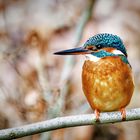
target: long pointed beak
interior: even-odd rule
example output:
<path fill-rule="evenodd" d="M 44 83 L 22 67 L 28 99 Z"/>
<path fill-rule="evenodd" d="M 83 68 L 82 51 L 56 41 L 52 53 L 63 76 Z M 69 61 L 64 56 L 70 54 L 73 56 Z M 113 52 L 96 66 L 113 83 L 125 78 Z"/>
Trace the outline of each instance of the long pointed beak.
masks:
<path fill-rule="evenodd" d="M 83 48 L 85 47 L 80 47 L 78 48 L 70 49 L 57 52 L 56 52 L 53 54 L 60 55 L 76 55 L 85 54 L 89 54 L 91 51 L 87 49 Z"/>

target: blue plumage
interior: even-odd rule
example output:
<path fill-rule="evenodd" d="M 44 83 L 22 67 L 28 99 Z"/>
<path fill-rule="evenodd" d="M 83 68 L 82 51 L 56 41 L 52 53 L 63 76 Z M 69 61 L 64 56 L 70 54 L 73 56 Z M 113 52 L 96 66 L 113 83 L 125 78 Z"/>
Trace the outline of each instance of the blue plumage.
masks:
<path fill-rule="evenodd" d="M 104 50 L 102 50 L 97 52 L 91 53 L 91 54 L 97 57 L 102 58 L 108 56 L 118 56 L 114 54 L 106 51 Z"/>
<path fill-rule="evenodd" d="M 127 53 L 124 45 L 122 41 L 119 36 L 111 34 L 105 33 L 101 33 L 103 34 L 98 34 L 90 38 L 85 42 L 84 47 L 90 46 L 94 46 L 98 49 L 100 49 L 106 47 L 112 47 L 118 49 L 116 50 L 120 50 L 127 58 Z"/>

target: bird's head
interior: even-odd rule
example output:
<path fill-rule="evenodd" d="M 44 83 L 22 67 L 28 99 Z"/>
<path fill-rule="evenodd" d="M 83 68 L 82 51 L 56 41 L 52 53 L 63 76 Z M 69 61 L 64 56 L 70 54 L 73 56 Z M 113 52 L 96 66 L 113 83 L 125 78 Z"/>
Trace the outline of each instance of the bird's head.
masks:
<path fill-rule="evenodd" d="M 61 55 L 81 55 L 79 54 L 86 55 L 88 57 L 92 58 L 92 57 L 96 58 L 95 57 L 100 59 L 101 58 L 109 56 L 113 56 L 122 55 L 127 58 L 127 54 L 126 49 L 122 41 L 119 36 L 111 34 L 105 33 L 101 33 L 103 34 L 98 34 L 88 39 L 83 46 L 83 47 L 76 48 L 72 49 L 65 50 L 54 53 L 54 54 Z"/>

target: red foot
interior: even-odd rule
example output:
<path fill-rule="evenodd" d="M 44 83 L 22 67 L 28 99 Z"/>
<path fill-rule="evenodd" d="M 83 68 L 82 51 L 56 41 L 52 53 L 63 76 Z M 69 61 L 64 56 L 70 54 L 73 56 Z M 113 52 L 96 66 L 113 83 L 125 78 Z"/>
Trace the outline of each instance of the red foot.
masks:
<path fill-rule="evenodd" d="M 100 113 L 96 108 L 94 112 L 95 113 L 96 121 L 97 122 L 101 121 L 99 119 Z"/>
<path fill-rule="evenodd" d="M 126 119 L 126 112 L 125 108 L 121 108 L 120 110 L 122 117 L 122 121 L 125 121 Z"/>

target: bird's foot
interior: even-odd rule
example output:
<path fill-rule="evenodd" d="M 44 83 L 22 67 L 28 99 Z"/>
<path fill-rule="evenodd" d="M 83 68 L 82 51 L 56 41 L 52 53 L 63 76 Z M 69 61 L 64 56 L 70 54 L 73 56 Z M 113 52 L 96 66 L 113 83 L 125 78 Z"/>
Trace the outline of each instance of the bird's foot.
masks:
<path fill-rule="evenodd" d="M 97 122 L 101 121 L 99 119 L 100 113 L 96 108 L 94 112 L 95 113 L 96 121 Z"/>
<path fill-rule="evenodd" d="M 126 112 L 125 108 L 121 108 L 120 110 L 122 117 L 122 121 L 125 121 L 126 119 Z"/>

